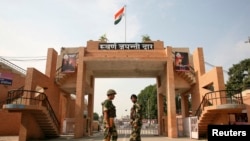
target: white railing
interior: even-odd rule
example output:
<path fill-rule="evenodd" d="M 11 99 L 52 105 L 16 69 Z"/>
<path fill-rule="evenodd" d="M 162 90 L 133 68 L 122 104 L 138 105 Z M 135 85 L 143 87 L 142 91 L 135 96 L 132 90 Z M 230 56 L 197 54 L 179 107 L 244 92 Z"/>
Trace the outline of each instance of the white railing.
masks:
<path fill-rule="evenodd" d="M 25 75 L 26 75 L 26 70 L 25 70 L 22 68 L 16 65 L 5 59 L 1 57 L 0 58 L 0 63 L 2 63 L 6 65 L 19 72 Z"/>
<path fill-rule="evenodd" d="M 141 135 L 157 135 L 159 134 L 158 129 L 158 124 L 149 124 L 151 125 L 147 124 L 143 124 L 141 130 Z M 132 128 L 131 130 L 131 126 L 127 126 L 121 125 L 122 126 L 116 125 L 118 134 L 131 134 Z"/>

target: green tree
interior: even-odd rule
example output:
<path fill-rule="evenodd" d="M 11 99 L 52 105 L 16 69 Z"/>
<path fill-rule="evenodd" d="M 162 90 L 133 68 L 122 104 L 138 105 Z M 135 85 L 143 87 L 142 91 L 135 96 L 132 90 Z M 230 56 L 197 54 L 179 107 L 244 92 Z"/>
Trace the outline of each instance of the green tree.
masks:
<path fill-rule="evenodd" d="M 250 76 L 249 78 L 250 72 L 250 58 L 243 60 L 238 63 L 239 64 L 235 64 L 230 68 L 229 69 L 229 73 L 228 71 L 229 78 L 226 84 L 226 89 L 229 90 L 236 90 L 249 88 L 250 80 Z"/>
<path fill-rule="evenodd" d="M 99 114 L 94 112 L 93 115 L 93 120 L 99 120 Z"/>
<path fill-rule="evenodd" d="M 151 41 L 150 36 L 146 34 L 144 35 L 142 35 L 142 42 Z"/>
<path fill-rule="evenodd" d="M 176 107 L 176 111 L 179 115 L 181 112 L 181 96 L 180 95 L 176 95 L 175 97 Z"/>
<path fill-rule="evenodd" d="M 139 93 L 141 94 L 138 94 L 138 102 L 144 105 L 142 107 L 143 118 L 150 118 L 152 119 L 157 118 L 157 92 L 156 85 L 150 85 L 148 86 Z"/>
<path fill-rule="evenodd" d="M 106 34 L 102 34 L 104 35 L 100 36 L 99 41 L 104 42 L 108 42 L 108 38 L 107 38 Z"/>
<path fill-rule="evenodd" d="M 138 102 L 142 104 L 143 104 L 142 110 L 143 116 L 143 118 L 147 119 L 149 118 L 154 119 L 158 117 L 157 97 L 157 88 L 155 83 L 154 85 L 150 85 L 143 89 L 138 95 Z M 179 113 L 181 112 L 181 97 L 180 95 L 176 95 L 175 99 L 176 103 L 176 112 Z M 163 97 L 163 110 L 165 115 L 167 115 L 167 99 L 165 95 Z M 192 106 L 191 99 L 191 95 L 189 95 L 188 100 L 188 107 L 190 111 Z"/>

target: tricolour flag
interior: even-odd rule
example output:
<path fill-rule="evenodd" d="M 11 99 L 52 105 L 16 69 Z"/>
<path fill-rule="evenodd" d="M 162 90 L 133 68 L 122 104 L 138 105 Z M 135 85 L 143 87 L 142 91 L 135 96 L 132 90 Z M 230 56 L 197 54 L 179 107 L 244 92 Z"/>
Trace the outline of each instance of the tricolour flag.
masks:
<path fill-rule="evenodd" d="M 117 24 L 121 21 L 122 17 L 124 14 L 125 7 L 122 7 L 115 15 L 115 20 L 114 24 L 116 25 Z"/>

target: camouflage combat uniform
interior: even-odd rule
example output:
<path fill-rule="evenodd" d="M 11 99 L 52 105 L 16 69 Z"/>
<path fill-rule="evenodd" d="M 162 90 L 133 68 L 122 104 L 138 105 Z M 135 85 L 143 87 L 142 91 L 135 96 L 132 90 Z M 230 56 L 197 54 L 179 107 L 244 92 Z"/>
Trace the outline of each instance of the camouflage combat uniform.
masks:
<path fill-rule="evenodd" d="M 142 124 L 142 112 L 141 105 L 138 103 L 134 103 L 134 104 L 131 109 L 131 122 L 130 122 L 132 126 L 132 131 L 130 137 L 130 141 L 141 141 L 141 137 L 140 135 Z"/>
<path fill-rule="evenodd" d="M 108 124 L 112 127 L 108 128 L 105 127 L 107 126 L 105 126 L 107 122 L 111 122 L 110 119 L 113 119 L 117 116 L 116 115 L 116 111 L 115 107 L 112 102 L 113 101 L 106 99 L 108 100 L 106 100 L 102 103 L 103 111 L 108 111 L 108 117 L 109 121 L 105 121 L 105 120 L 103 121 L 104 129 L 104 140 L 106 140 L 104 141 L 109 140 L 110 137 L 112 141 L 117 141 L 118 136 L 116 128 L 114 121 L 114 119 L 113 122 L 113 123 Z"/>

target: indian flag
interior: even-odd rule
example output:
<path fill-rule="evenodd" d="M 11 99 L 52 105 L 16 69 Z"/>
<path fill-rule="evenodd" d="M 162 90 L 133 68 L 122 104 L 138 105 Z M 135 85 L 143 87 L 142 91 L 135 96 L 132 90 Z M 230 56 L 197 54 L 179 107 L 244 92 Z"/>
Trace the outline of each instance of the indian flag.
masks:
<path fill-rule="evenodd" d="M 115 15 L 115 20 L 114 24 L 116 25 L 117 24 L 121 21 L 122 17 L 124 14 L 123 15 L 125 8 L 126 7 L 122 7 Z"/>

